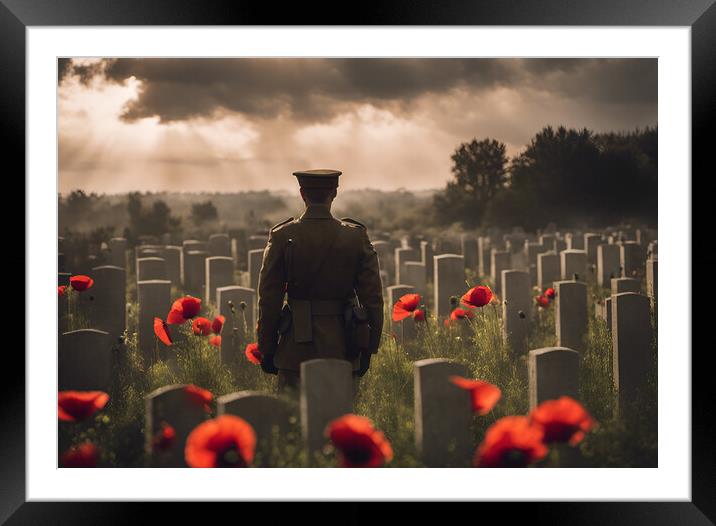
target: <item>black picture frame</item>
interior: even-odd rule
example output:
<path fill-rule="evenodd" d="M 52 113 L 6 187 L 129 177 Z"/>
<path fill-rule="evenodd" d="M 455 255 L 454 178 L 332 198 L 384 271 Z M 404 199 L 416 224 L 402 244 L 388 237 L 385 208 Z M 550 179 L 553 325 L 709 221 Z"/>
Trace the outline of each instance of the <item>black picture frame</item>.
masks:
<path fill-rule="evenodd" d="M 641 26 L 687 26 L 691 27 L 692 77 L 692 173 L 706 172 L 711 156 L 709 125 L 716 120 L 716 7 L 713 0 L 604 0 L 592 2 L 569 0 L 499 0 L 464 2 L 456 1 L 404 0 L 386 4 L 375 3 L 347 4 L 271 3 L 222 0 L 144 0 L 0 0 L 0 104 L 2 139 L 8 173 L 25 173 L 25 45 L 26 26 L 197 25 L 500 25 Z M 567 523 L 582 526 L 594 524 L 713 524 L 716 519 L 716 464 L 712 380 L 707 361 L 712 349 L 708 346 L 692 354 L 692 500 L 688 502 L 517 503 L 501 504 L 479 504 L 481 513 L 497 507 L 501 522 L 514 520 L 514 515 L 528 515 L 530 522 Z M 0 414 L 2 429 L 0 503 L 0 522 L 11 524 L 99 524 L 125 521 L 141 508 L 139 503 L 25 503 L 25 386 L 23 354 L 5 349 L 5 374 Z M 373 511 L 368 503 L 352 503 L 349 510 L 340 512 L 346 523 L 372 520 Z M 708 326 L 709 308 L 691 310 L 698 326 Z M 703 249 L 692 262 L 713 266 L 716 260 Z M 692 218 L 694 228 L 710 223 Z M 686 307 L 691 309 L 690 282 Z M 276 507 L 271 508 L 271 519 L 277 520 Z M 692 349 L 671 349 L 675 352 L 688 352 Z M 423 514 L 421 505 L 414 508 Z"/>

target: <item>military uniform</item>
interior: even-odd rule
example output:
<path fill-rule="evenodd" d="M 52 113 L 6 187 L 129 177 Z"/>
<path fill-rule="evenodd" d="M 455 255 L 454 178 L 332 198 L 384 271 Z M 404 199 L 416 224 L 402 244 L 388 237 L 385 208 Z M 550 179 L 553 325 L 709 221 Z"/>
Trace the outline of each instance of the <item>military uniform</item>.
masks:
<path fill-rule="evenodd" d="M 337 219 L 332 216 L 329 205 L 309 204 L 298 219 L 291 218 L 273 227 L 270 232 L 259 277 L 257 342 L 265 360 L 272 360 L 279 373 L 279 387 L 296 386 L 301 362 L 320 358 L 347 359 L 344 313 L 347 301 L 355 297 L 366 310 L 370 329 L 367 349 L 364 353 L 376 353 L 379 346 L 383 322 L 383 296 L 377 254 L 370 241 L 365 226 L 349 218 Z M 337 184 L 339 172 L 329 171 L 295 172 L 302 186 Z M 359 369 L 360 359 L 354 359 L 353 364 L 354 373 Z M 290 316 L 281 312 L 286 302 L 290 308 Z"/>

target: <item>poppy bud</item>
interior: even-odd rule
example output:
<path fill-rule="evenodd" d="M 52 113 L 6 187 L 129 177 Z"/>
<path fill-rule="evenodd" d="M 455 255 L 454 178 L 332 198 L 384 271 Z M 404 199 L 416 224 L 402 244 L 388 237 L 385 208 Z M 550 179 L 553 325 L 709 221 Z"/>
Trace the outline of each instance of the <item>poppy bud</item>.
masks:
<path fill-rule="evenodd" d="M 458 298 L 455 296 L 451 296 L 449 300 L 450 301 L 450 305 L 454 308 L 457 306 L 458 302 Z"/>
<path fill-rule="evenodd" d="M 247 307 L 247 305 L 245 301 L 241 301 L 239 305 L 241 309 L 241 310 L 245 310 Z"/>
<path fill-rule="evenodd" d="M 521 320 L 526 318 L 524 311 L 520 310 L 519 309 L 518 314 Z"/>
<path fill-rule="evenodd" d="M 573 279 L 576 281 L 580 280 L 579 279 L 579 275 L 576 273 L 573 274 Z"/>

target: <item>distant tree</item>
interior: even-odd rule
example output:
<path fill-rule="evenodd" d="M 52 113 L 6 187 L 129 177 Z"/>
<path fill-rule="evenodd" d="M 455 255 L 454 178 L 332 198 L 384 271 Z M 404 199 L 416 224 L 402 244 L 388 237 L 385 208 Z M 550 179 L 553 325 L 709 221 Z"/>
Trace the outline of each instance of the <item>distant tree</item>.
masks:
<path fill-rule="evenodd" d="M 451 157 L 453 163 L 452 168 L 453 179 L 447 185 L 444 193 L 435 194 L 434 202 L 436 215 L 439 222 L 444 224 L 459 221 L 466 226 L 474 227 L 480 223 L 488 203 L 500 190 L 506 182 L 506 167 L 507 163 L 506 148 L 503 143 L 488 138 L 481 141 L 474 139 L 470 142 L 459 145 Z"/>
<path fill-rule="evenodd" d="M 170 232 L 175 232 L 179 230 L 181 225 L 181 219 L 171 215 L 171 211 L 167 204 L 161 200 L 156 200 L 148 210 L 144 208 L 141 200 L 141 196 L 138 192 L 128 193 L 127 200 L 127 210 L 129 217 L 129 234 L 128 239 L 135 241 L 139 235 L 159 235 Z"/>
<path fill-rule="evenodd" d="M 551 222 L 561 225 L 587 223 L 595 225 L 634 219 L 655 221 L 657 208 L 657 133 L 655 129 L 624 134 L 607 134 L 597 135 L 586 129 L 581 130 L 545 127 L 530 142 L 522 153 L 511 160 L 508 183 L 490 202 L 485 217 L 485 223 L 503 226 L 521 226 L 532 229 L 542 227 Z"/>
<path fill-rule="evenodd" d="M 196 225 L 200 225 L 210 221 L 214 221 L 218 219 L 218 212 L 211 200 L 205 201 L 207 202 L 196 203 L 192 205 L 191 214 L 192 220 Z"/>

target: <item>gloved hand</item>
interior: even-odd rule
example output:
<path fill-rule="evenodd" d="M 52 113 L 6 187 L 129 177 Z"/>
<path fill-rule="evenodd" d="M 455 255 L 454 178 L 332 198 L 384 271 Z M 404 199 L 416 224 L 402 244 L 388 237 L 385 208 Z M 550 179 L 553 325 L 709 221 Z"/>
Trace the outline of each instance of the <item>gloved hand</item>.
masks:
<path fill-rule="evenodd" d="M 370 366 L 370 362 L 372 354 L 370 353 L 361 353 L 360 358 L 358 374 L 359 377 L 363 377 L 368 370 Z"/>
<path fill-rule="evenodd" d="M 270 374 L 278 374 L 278 370 L 274 363 L 274 354 L 266 354 L 262 356 L 261 364 L 261 368 L 265 373 Z"/>

